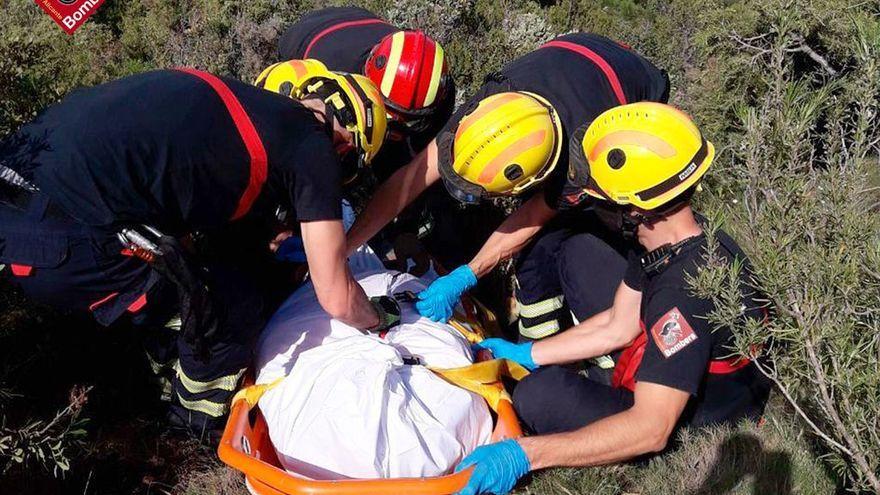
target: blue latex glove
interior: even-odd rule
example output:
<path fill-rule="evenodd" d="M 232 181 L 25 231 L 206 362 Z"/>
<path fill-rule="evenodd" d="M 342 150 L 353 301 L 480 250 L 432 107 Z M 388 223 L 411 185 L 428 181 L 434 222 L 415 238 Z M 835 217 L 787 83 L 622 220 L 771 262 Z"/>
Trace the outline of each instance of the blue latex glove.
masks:
<path fill-rule="evenodd" d="M 298 263 L 305 263 L 307 260 L 302 238 L 298 236 L 294 235 L 282 241 L 275 253 L 276 260 Z"/>
<path fill-rule="evenodd" d="M 455 495 L 475 495 L 485 493 L 504 495 L 510 492 L 520 478 L 529 472 L 531 468 L 529 460 L 519 443 L 514 440 L 507 440 L 500 442 L 479 447 L 466 457 L 456 469 L 456 473 L 474 464 L 475 468 L 466 486 Z"/>
<path fill-rule="evenodd" d="M 437 279 L 425 290 L 418 294 L 419 299 L 415 304 L 416 308 L 420 315 L 438 322 L 447 322 L 453 314 L 454 308 L 463 293 L 476 285 L 478 279 L 468 265 L 462 265 L 447 275 Z"/>
<path fill-rule="evenodd" d="M 500 359 L 506 359 L 516 362 L 529 370 L 533 370 L 538 367 L 532 357 L 532 352 L 533 342 L 527 342 L 516 344 L 500 338 L 489 338 L 473 345 L 474 350 L 485 349 L 491 351 L 494 357 Z"/>

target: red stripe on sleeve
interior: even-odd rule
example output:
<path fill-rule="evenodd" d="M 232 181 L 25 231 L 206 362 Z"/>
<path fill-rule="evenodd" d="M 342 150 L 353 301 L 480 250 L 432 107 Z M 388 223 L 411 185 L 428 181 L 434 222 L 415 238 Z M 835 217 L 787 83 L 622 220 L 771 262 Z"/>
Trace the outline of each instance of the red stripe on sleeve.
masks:
<path fill-rule="evenodd" d="M 178 68 L 177 70 L 191 74 L 203 80 L 211 86 L 224 103 L 244 143 L 250 156 L 250 171 L 248 183 L 231 218 L 234 220 L 242 217 L 247 213 L 260 193 L 267 178 L 268 158 L 261 139 L 249 117 L 239 101 L 225 83 L 217 77 L 209 73 L 190 68 Z"/>
<path fill-rule="evenodd" d="M 348 21 L 332 25 L 318 33 L 310 42 L 304 52 L 303 58 L 308 58 L 311 50 L 320 39 L 328 34 L 338 30 L 350 27 L 374 24 L 387 24 L 383 19 L 363 19 L 362 20 Z"/>
<path fill-rule="evenodd" d="M 559 48 L 566 49 L 579 54 L 590 60 L 598 66 L 603 72 L 611 86 L 615 94 L 619 104 L 623 105 L 627 103 L 623 90 L 618 77 L 615 71 L 605 59 L 593 51 L 583 46 L 574 43 L 563 41 L 552 41 L 543 45 L 541 48 Z"/>

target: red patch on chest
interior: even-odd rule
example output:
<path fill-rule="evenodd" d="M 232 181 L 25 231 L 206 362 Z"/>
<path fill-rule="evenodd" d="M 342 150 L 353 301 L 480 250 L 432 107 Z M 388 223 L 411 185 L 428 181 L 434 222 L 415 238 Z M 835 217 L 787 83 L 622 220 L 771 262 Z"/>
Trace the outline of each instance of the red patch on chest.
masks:
<path fill-rule="evenodd" d="M 686 347 L 688 345 L 697 340 L 697 336 L 690 325 L 677 307 L 674 307 L 658 319 L 658 320 L 651 328 L 651 334 L 655 343 L 665 358 L 669 358 Z"/>

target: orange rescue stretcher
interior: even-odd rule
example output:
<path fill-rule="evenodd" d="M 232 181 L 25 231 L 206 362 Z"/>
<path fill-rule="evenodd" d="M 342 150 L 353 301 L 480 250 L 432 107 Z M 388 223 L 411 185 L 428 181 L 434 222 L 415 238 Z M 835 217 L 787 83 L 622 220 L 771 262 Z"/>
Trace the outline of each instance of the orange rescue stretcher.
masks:
<path fill-rule="evenodd" d="M 450 475 L 426 478 L 317 480 L 304 479 L 289 473 L 281 466 L 269 437 L 266 423 L 256 404 L 262 390 L 258 390 L 256 396 L 248 398 L 246 393 L 239 393 L 233 400 L 228 420 L 218 448 L 218 455 L 223 462 L 244 474 L 247 489 L 254 495 L 449 495 L 461 490 L 470 478 L 472 468 Z M 511 402 L 499 379 L 499 373 L 519 379 L 527 372 L 505 361 L 490 361 L 491 355 L 484 351 L 478 355 L 478 362 L 474 367 L 481 368 L 490 378 L 469 386 L 455 380 L 455 374 L 467 369 L 433 370 L 449 381 L 484 396 L 496 414 L 492 442 L 520 437 L 522 432 Z M 499 335 L 499 328 L 494 313 L 474 299 L 462 298 L 462 304 L 466 314 L 457 316 L 450 323 L 471 341 L 476 342 L 488 335 Z M 243 392 L 260 388 L 252 379 L 246 379 Z"/>

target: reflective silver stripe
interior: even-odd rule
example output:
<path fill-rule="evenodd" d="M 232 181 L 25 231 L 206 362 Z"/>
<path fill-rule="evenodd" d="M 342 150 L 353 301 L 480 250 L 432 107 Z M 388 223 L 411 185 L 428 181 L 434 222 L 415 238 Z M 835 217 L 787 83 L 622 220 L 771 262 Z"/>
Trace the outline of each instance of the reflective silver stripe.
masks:
<path fill-rule="evenodd" d="M 557 333 L 560 329 L 559 323 L 556 319 L 529 327 L 524 326 L 521 319 L 519 325 L 519 333 L 523 336 L 534 339 L 540 339 Z"/>
<path fill-rule="evenodd" d="M 11 185 L 25 190 L 29 192 L 36 192 L 40 190 L 33 184 L 28 181 L 17 172 L 3 164 L 0 164 L 0 180 L 1 180 Z"/>
<path fill-rule="evenodd" d="M 608 355 L 599 356 L 589 360 L 592 362 L 600 368 L 605 370 L 614 368 L 615 364 L 612 358 Z"/>
<path fill-rule="evenodd" d="M 212 417 L 219 417 L 225 415 L 228 411 L 228 405 L 206 400 L 198 400 L 190 401 L 183 398 L 178 391 L 177 398 L 182 406 L 188 410 L 200 412 Z"/>
<path fill-rule="evenodd" d="M 148 351 L 144 351 L 148 361 L 151 369 L 154 374 L 159 375 L 164 371 L 172 368 L 176 370 L 178 363 L 177 359 L 173 359 L 167 363 L 160 363 L 156 360 L 153 357 Z"/>
<path fill-rule="evenodd" d="M 560 309 L 563 307 L 564 297 L 561 295 L 556 297 L 547 299 L 531 304 L 524 304 L 518 301 L 520 307 L 519 310 L 520 317 L 533 318 L 539 317 Z"/>
<path fill-rule="evenodd" d="M 234 374 L 220 377 L 206 382 L 199 381 L 188 377 L 177 362 L 175 366 L 175 370 L 180 381 L 186 390 L 194 394 L 215 390 L 233 391 L 236 389 L 239 380 L 246 370 L 246 367 Z"/>
<path fill-rule="evenodd" d="M 176 331 L 180 331 L 182 324 L 181 317 L 178 315 L 170 319 L 164 326 L 169 329 Z"/>
<path fill-rule="evenodd" d="M 173 386 L 172 381 L 165 377 L 160 377 L 159 380 L 160 386 L 161 384 L 160 400 L 164 402 L 170 402 L 173 396 Z"/>

